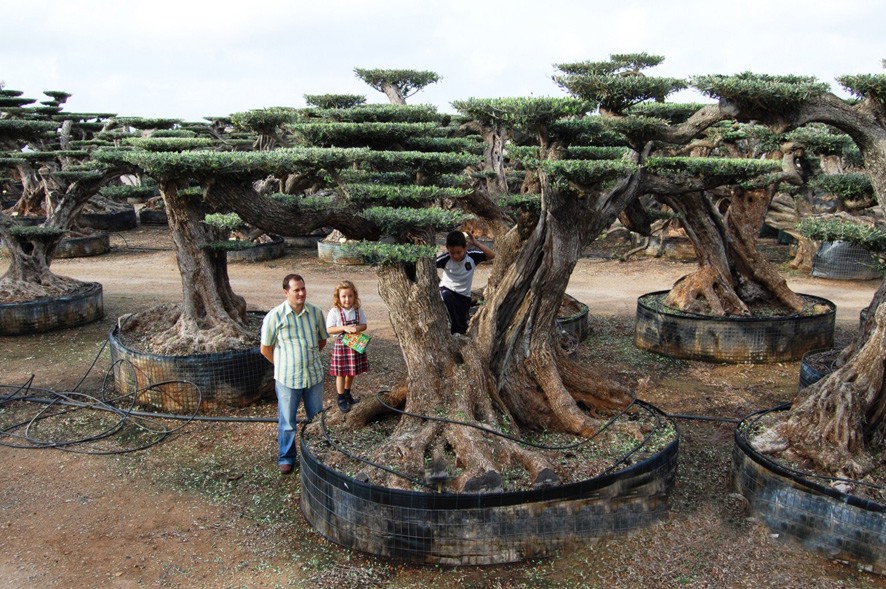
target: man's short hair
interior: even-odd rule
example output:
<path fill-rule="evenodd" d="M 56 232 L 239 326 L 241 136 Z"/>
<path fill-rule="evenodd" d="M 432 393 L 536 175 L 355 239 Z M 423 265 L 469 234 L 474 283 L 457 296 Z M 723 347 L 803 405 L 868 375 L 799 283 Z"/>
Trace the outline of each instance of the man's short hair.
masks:
<path fill-rule="evenodd" d="M 466 247 L 467 243 L 464 233 L 460 231 L 455 230 L 448 233 L 446 239 L 446 247 Z"/>
<path fill-rule="evenodd" d="M 302 276 L 294 273 L 290 273 L 285 276 L 283 280 L 283 290 L 289 290 L 290 286 L 290 282 L 293 280 L 299 281 L 304 283 L 305 282 Z"/>

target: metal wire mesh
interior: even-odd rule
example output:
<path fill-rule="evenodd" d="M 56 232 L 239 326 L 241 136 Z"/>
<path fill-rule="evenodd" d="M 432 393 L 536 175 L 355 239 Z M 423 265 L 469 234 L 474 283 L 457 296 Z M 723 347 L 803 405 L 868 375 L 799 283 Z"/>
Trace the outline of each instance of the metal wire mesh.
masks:
<path fill-rule="evenodd" d="M 882 277 L 882 273 L 878 268 L 879 264 L 876 258 L 865 248 L 842 241 L 823 242 L 813 258 L 812 267 L 812 276 L 817 277 L 841 280 L 868 280 Z"/>

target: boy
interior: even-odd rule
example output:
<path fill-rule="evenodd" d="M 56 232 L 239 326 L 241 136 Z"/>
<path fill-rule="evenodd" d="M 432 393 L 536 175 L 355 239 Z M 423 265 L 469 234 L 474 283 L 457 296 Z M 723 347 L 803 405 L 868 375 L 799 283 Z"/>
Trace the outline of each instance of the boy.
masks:
<path fill-rule="evenodd" d="M 437 268 L 443 269 L 443 274 L 440 284 L 440 293 L 449 315 L 451 326 L 451 333 L 465 334 L 468 326 L 468 318 L 471 301 L 471 289 L 474 272 L 477 264 L 495 258 L 495 253 L 490 249 L 476 241 L 473 235 L 466 236 L 460 231 L 452 231 L 446 237 L 446 252 L 439 255 L 436 261 Z M 467 249 L 468 240 L 476 249 Z"/>

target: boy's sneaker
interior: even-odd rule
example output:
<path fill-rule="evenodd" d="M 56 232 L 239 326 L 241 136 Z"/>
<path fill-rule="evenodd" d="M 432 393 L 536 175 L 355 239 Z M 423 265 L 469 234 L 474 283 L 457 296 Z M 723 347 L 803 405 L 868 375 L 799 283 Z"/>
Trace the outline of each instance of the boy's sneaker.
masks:
<path fill-rule="evenodd" d="M 351 405 L 357 404 L 357 400 L 354 399 L 350 391 L 346 391 L 343 396 L 344 396 L 345 400 Z"/>
<path fill-rule="evenodd" d="M 338 395 L 338 406 L 341 412 L 346 413 L 350 410 L 350 405 L 344 395 Z"/>

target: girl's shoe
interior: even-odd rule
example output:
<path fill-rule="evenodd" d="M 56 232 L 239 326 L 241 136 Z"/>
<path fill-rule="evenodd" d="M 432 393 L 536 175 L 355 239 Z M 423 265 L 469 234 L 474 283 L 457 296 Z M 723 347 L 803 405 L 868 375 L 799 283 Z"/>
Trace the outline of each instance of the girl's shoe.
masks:
<path fill-rule="evenodd" d="M 338 395 L 338 401 L 337 399 L 338 406 L 341 412 L 346 413 L 350 410 L 350 405 L 344 395 Z"/>

